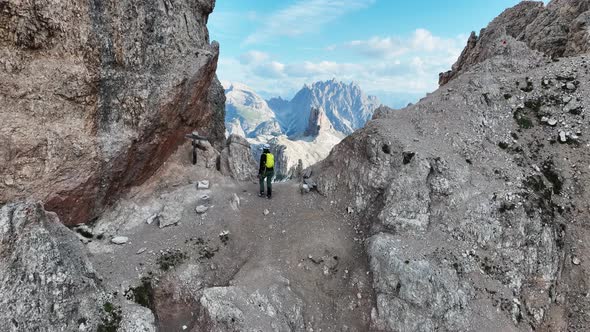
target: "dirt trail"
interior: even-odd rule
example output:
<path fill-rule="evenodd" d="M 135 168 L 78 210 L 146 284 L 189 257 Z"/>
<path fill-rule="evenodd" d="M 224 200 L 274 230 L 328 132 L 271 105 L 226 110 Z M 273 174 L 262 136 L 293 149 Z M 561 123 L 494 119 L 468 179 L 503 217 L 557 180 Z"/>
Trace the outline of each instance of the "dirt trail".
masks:
<path fill-rule="evenodd" d="M 195 167 L 182 170 L 190 173 L 190 177 L 172 181 L 160 179 L 158 183 L 149 183 L 132 193 L 99 221 L 95 227 L 107 229 L 103 240 L 95 240 L 88 245 L 95 266 L 108 288 L 123 294 L 131 287 L 138 285 L 143 277 L 150 277 L 157 283 L 187 264 L 197 264 L 208 267 L 196 277 L 205 285 L 194 285 L 194 289 L 215 286 L 241 285 L 256 289 L 265 289 L 277 275 L 288 279 L 290 287 L 304 302 L 304 319 L 307 327 L 317 331 L 367 331 L 372 301 L 370 276 L 364 251 L 363 234 L 354 215 L 334 209 L 334 203 L 316 193 L 302 195 L 297 184 L 292 182 L 278 183 L 273 186 L 273 200 L 256 196 L 258 185 L 254 183 L 238 183 L 204 167 Z M 160 229 L 156 223 L 146 224 L 144 210 L 151 208 L 156 197 L 163 206 L 182 196 L 180 224 Z M 181 331 L 184 324 L 190 328 L 198 323 L 191 320 L 196 306 L 165 304 L 170 311 L 158 314 L 160 331 Z M 208 212 L 198 215 L 194 208 L 203 203 L 199 198 L 205 194 L 209 195 Z M 196 190 L 196 179 L 207 179 L 211 181 L 210 190 Z M 109 242 L 114 235 L 129 237 L 129 242 L 124 245 L 114 245 Z M 162 257 L 171 258 L 171 271 L 163 271 Z M 233 209 L 231 202 L 235 193 L 240 201 L 238 209 Z M 223 231 L 230 231 L 226 239 L 220 236 Z"/>

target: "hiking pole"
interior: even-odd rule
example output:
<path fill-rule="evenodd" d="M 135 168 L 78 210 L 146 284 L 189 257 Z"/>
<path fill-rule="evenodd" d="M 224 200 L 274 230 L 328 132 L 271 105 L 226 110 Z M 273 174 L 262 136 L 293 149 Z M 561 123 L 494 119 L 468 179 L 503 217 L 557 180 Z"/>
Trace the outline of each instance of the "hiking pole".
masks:
<path fill-rule="evenodd" d="M 196 166 L 197 160 L 197 148 L 200 142 L 201 141 L 208 140 L 208 137 L 202 136 L 201 137 L 197 131 L 193 131 L 191 134 L 187 134 L 186 133 L 185 138 L 193 140 L 192 141 L 192 164 Z"/>

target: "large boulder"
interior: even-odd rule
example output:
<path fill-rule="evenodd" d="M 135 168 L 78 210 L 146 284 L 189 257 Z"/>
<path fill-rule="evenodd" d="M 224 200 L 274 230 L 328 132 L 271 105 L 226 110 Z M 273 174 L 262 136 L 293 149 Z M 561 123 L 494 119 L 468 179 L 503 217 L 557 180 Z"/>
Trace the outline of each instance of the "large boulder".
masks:
<path fill-rule="evenodd" d="M 109 2 L 89 0 L 62 1 L 56 0 L 28 2 L 8 0 L 0 2 L 0 123 L 0 131 L 0 203 L 26 197 L 42 200 L 48 210 L 55 211 L 66 225 L 86 222 L 99 214 L 103 206 L 112 202 L 129 187 L 143 182 L 151 176 L 185 139 L 184 134 L 196 130 L 209 137 L 214 146 L 220 149 L 224 138 L 224 92 L 215 75 L 220 45 L 209 40 L 206 22 L 215 5 L 213 0 L 147 2 L 128 0 Z"/>
<path fill-rule="evenodd" d="M 199 326 L 195 331 L 217 331 L 221 332 L 240 331 L 272 331 L 279 332 L 286 331 L 290 332 L 305 331 L 305 325 L 303 317 L 303 302 L 289 286 L 289 281 L 281 276 L 267 274 L 259 277 L 273 281 L 265 286 L 240 285 L 224 287 L 215 287 L 205 289 L 200 299 Z"/>
<path fill-rule="evenodd" d="M 236 135 L 230 135 L 227 140 L 224 148 L 221 153 L 220 162 L 220 170 L 224 175 L 228 175 L 239 181 L 244 181 L 253 180 L 257 173 L 257 166 L 252 156 L 250 144 L 244 137 Z"/>
<path fill-rule="evenodd" d="M 55 213 L 47 213 L 39 203 L 6 204 L 0 211 L 0 308 L 0 325 L 3 331 L 75 331 L 80 330 L 93 331 L 102 323 L 104 296 L 100 283 L 85 253 L 85 249 L 76 235 L 60 223 Z"/>

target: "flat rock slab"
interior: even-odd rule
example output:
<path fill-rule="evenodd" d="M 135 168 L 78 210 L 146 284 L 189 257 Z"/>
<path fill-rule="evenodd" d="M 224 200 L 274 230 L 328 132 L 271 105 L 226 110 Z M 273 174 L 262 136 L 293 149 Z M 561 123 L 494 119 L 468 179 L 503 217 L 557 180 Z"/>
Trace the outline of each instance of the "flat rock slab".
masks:
<path fill-rule="evenodd" d="M 111 243 L 115 244 L 120 245 L 127 243 L 129 240 L 129 238 L 127 237 L 121 236 L 117 236 L 111 239 Z"/>

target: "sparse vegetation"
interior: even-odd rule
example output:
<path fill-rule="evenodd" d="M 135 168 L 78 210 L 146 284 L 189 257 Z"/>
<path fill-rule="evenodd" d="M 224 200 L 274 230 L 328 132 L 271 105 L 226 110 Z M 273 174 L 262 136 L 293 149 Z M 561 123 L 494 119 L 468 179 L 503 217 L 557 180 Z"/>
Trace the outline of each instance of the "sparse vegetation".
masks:
<path fill-rule="evenodd" d="M 515 112 L 513 116 L 518 125 L 521 129 L 529 129 L 533 127 L 534 127 L 534 125 L 531 119 L 526 115 L 526 111 L 522 108 L 518 108 Z"/>
<path fill-rule="evenodd" d="M 516 205 L 512 203 L 510 203 L 502 202 L 500 208 L 497 210 L 501 213 L 505 213 L 507 211 L 511 211 L 515 209 L 516 207 Z"/>
<path fill-rule="evenodd" d="M 183 252 L 179 251 L 172 252 L 167 252 L 158 257 L 157 262 L 161 271 L 167 271 L 171 269 L 180 264 L 188 258 L 187 254 Z"/>
<path fill-rule="evenodd" d="M 152 308 L 153 300 L 153 292 L 152 282 L 151 278 L 147 277 L 142 277 L 140 285 L 134 288 L 130 288 L 125 294 L 127 299 L 131 300 L 138 304 L 147 308 Z"/>
<path fill-rule="evenodd" d="M 110 302 L 105 302 L 103 305 L 104 314 L 102 320 L 102 322 L 98 325 L 97 330 L 99 332 L 115 332 L 119 329 L 120 323 L 122 319 L 122 312 L 120 307 L 114 305 Z"/>

